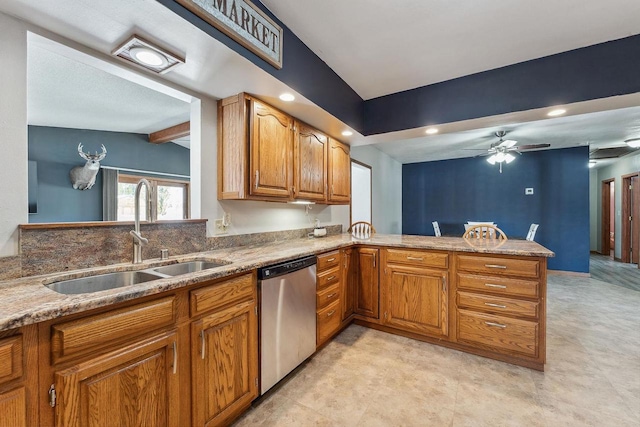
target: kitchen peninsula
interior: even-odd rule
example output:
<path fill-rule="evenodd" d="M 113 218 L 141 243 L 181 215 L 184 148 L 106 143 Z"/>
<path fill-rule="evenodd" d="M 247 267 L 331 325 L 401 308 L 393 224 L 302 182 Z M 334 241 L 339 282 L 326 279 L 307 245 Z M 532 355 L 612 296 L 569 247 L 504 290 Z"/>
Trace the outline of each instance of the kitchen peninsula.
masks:
<path fill-rule="evenodd" d="M 241 414 L 257 396 L 257 327 L 256 268 L 309 255 L 318 255 L 319 265 L 325 261 L 327 271 L 337 271 L 337 297 L 341 315 L 335 324 L 324 325 L 322 345 L 353 321 L 366 326 L 540 370 L 545 366 L 546 260 L 555 254 L 534 242 L 519 240 L 473 245 L 461 238 L 394 235 L 376 235 L 363 241 L 346 234 L 317 239 L 301 239 L 183 255 L 166 261 L 148 260 L 134 269 L 147 269 L 158 265 L 198 259 L 230 262 L 212 269 L 89 294 L 61 295 L 43 286 L 55 281 L 134 268 L 130 263 L 24 278 L 0 283 L 0 297 L 4 303 L 0 316 L 0 350 L 12 355 L 12 373 L 0 379 L 0 385 L 11 382 L 18 391 L 13 404 L 31 407 L 38 400 L 39 414 L 30 414 L 35 424 L 82 425 L 85 408 L 79 398 L 90 379 L 102 383 L 99 379 L 141 364 L 148 370 L 144 379 L 162 385 L 162 393 L 155 397 L 165 419 L 155 420 L 170 425 L 200 424 L 223 425 Z M 101 396 L 97 387 L 90 407 L 105 408 L 116 404 Z M 196 381 L 221 370 L 228 376 Z M 44 398 L 50 385 L 57 392 Z M 231 353 L 236 363 L 224 362 Z M 127 417 L 125 410 L 113 412 Z M 202 395 L 213 396 L 203 403 Z"/>

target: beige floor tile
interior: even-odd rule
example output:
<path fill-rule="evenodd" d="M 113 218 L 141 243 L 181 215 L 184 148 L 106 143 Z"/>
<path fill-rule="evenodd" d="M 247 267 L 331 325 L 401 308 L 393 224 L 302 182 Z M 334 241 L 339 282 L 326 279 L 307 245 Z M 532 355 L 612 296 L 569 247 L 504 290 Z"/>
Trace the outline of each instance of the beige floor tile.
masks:
<path fill-rule="evenodd" d="M 330 419 L 296 402 L 286 399 L 284 403 L 278 406 L 274 411 L 261 425 L 264 427 L 289 427 L 314 427 L 335 426 L 339 425 Z"/>

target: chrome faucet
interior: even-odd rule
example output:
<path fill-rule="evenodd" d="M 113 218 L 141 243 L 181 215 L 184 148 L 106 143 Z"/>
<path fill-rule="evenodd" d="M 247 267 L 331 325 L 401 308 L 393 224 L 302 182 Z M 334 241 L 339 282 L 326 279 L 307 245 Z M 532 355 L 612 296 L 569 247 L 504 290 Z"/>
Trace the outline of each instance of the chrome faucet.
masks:
<path fill-rule="evenodd" d="M 142 263 L 142 247 L 148 243 L 148 239 L 142 237 L 140 230 L 140 208 L 139 206 L 141 189 L 143 185 L 146 186 L 146 195 L 145 208 L 147 212 L 147 220 L 151 223 L 150 208 L 150 201 L 151 185 L 147 180 L 143 178 L 138 183 L 135 190 L 135 229 L 130 231 L 130 233 L 133 237 L 133 264 L 137 264 Z"/>

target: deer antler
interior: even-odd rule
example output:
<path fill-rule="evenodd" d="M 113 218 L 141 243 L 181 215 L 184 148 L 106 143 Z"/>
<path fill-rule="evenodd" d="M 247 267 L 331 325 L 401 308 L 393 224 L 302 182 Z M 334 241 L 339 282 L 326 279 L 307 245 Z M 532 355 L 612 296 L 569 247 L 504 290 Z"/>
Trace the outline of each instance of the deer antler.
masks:
<path fill-rule="evenodd" d="M 102 145 L 101 143 L 102 153 L 100 154 L 99 155 L 97 151 L 96 154 L 96 160 L 100 161 L 106 157 L 107 151 L 103 143 Z"/>
<path fill-rule="evenodd" d="M 89 156 L 91 155 L 87 153 L 84 153 L 82 149 L 83 147 L 82 143 L 79 143 L 78 146 L 78 152 L 81 157 L 86 160 L 90 160 Z"/>

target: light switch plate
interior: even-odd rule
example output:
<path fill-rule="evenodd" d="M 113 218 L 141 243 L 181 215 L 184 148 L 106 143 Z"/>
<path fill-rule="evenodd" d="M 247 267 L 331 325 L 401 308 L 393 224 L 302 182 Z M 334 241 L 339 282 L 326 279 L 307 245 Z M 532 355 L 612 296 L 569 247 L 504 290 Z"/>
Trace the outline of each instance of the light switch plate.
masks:
<path fill-rule="evenodd" d="M 534 193 L 534 188 L 525 188 L 525 195 L 533 195 Z"/>

